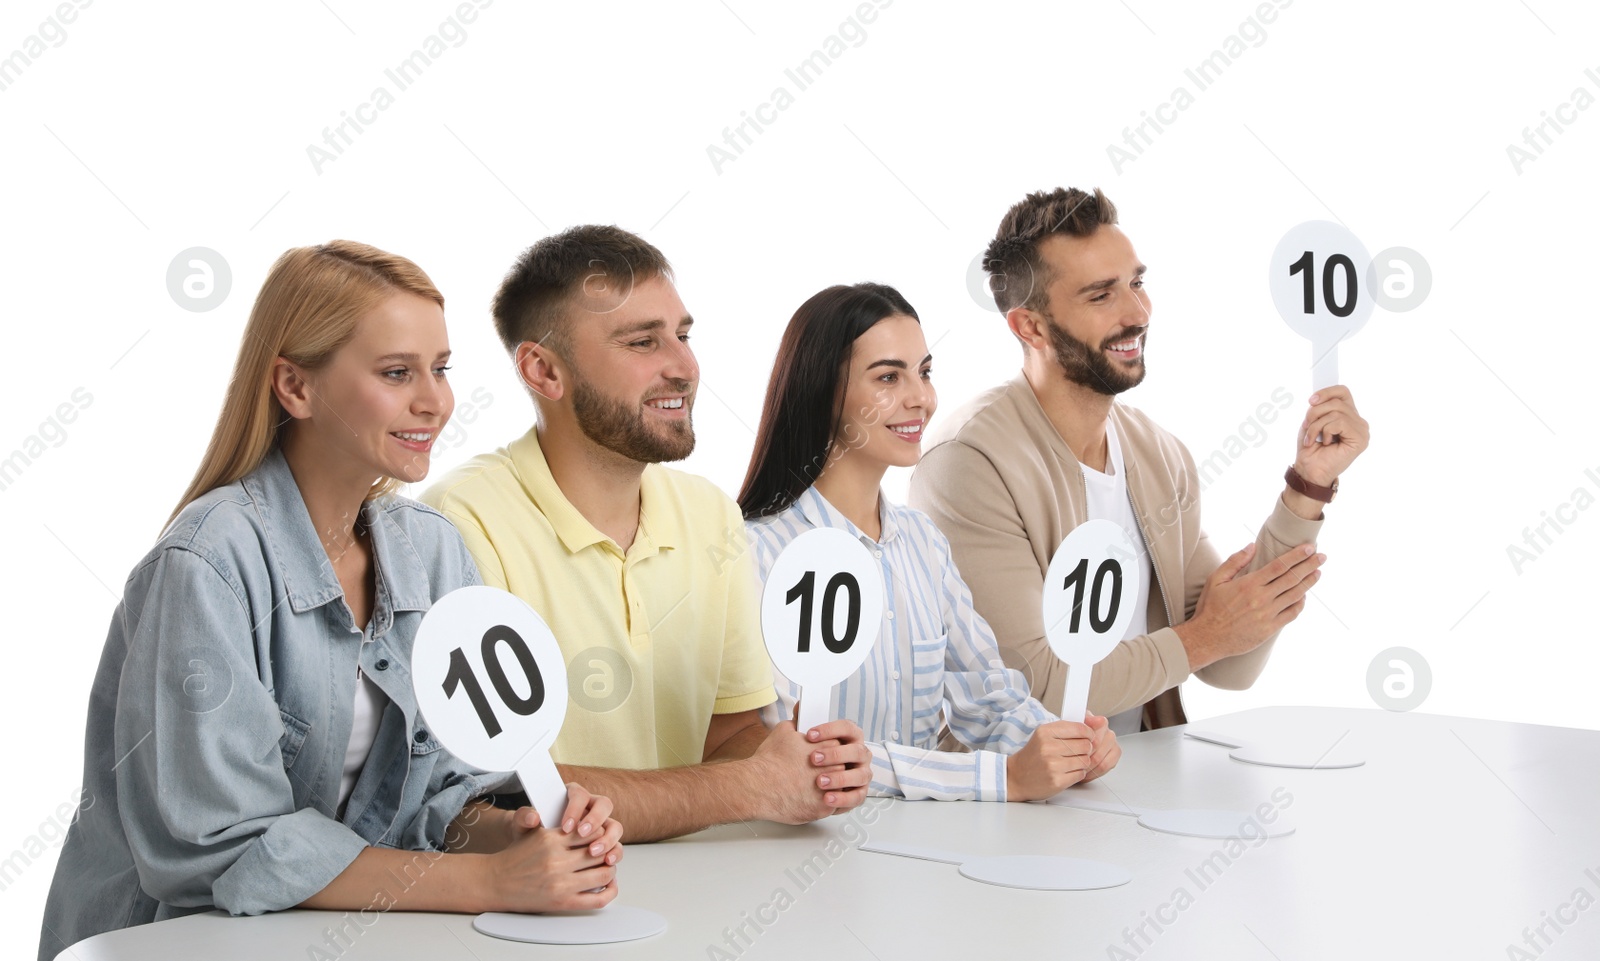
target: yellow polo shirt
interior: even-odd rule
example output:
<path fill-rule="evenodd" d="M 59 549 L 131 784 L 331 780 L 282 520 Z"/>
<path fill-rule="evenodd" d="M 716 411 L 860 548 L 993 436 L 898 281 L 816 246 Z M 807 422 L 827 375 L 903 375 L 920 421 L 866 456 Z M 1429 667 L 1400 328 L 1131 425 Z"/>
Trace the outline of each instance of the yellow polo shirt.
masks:
<path fill-rule="evenodd" d="M 772 668 L 761 637 L 757 580 L 737 504 L 706 479 L 653 464 L 643 470 L 639 530 L 627 552 L 588 522 L 563 494 L 551 473 L 534 429 L 504 448 L 473 458 L 435 482 L 421 497 L 456 524 L 486 583 L 512 592 L 530 604 L 555 633 L 568 666 L 569 706 L 551 755 L 558 763 L 640 769 L 700 763 L 711 716 L 757 709 L 775 701 Z"/>

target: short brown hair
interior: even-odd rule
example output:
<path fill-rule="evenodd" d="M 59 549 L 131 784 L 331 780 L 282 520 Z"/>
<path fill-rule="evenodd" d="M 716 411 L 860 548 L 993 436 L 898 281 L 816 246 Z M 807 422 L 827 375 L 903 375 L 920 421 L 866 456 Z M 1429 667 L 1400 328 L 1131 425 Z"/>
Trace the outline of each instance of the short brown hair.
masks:
<path fill-rule="evenodd" d="M 1047 304 L 1046 290 L 1051 280 L 1048 267 L 1039 256 L 1039 248 L 1044 239 L 1055 233 L 1086 238 L 1102 224 L 1117 224 L 1117 210 L 1098 187 L 1090 194 L 1075 188 L 1057 188 L 1052 191 L 1031 193 L 1007 211 L 994 238 L 985 251 L 984 268 L 989 274 L 989 286 L 998 308 L 1003 314 L 1019 305 L 1042 310 Z"/>
<path fill-rule="evenodd" d="M 548 342 L 558 350 L 563 348 L 570 319 L 568 309 L 575 296 L 599 283 L 599 290 L 630 292 L 636 283 L 660 276 L 671 277 L 671 265 L 656 247 L 634 234 L 615 226 L 581 225 L 544 238 L 524 250 L 505 277 L 495 297 L 492 309 L 496 330 L 507 351 L 514 354 L 520 342 Z"/>

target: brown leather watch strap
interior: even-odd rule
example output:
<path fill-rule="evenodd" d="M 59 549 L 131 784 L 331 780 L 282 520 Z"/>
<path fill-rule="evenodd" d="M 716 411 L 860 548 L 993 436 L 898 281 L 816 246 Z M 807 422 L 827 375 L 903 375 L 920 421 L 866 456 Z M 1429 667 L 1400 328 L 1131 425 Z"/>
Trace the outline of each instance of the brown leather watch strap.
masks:
<path fill-rule="evenodd" d="M 1287 485 L 1293 490 L 1309 498 L 1324 503 L 1331 503 L 1338 490 L 1338 481 L 1336 477 L 1331 486 L 1325 487 L 1313 484 L 1303 478 L 1292 465 L 1287 469 L 1284 479 Z"/>

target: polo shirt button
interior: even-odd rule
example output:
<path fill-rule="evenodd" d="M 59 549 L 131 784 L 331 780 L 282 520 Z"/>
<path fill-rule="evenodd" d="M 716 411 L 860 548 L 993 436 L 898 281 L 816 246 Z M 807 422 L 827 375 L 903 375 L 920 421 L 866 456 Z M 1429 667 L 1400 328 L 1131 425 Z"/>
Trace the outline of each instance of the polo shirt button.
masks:
<path fill-rule="evenodd" d="M 892 620 L 894 617 L 894 613 L 891 609 L 890 611 L 886 612 L 886 617 Z"/>
<path fill-rule="evenodd" d="M 874 550 L 874 558 L 882 558 L 882 550 Z"/>
<path fill-rule="evenodd" d="M 414 739 L 418 744 L 425 742 L 428 736 L 426 730 L 419 729 L 414 735 Z"/>
<path fill-rule="evenodd" d="M 379 659 L 374 665 L 377 670 L 382 671 L 387 669 L 389 665 L 389 661 L 386 659 Z"/>
<path fill-rule="evenodd" d="M 892 674 L 892 679 L 896 680 L 900 679 L 900 672 L 895 670 Z"/>
<path fill-rule="evenodd" d="M 893 741 L 899 741 L 899 731 L 891 731 L 890 734 L 890 739 Z"/>

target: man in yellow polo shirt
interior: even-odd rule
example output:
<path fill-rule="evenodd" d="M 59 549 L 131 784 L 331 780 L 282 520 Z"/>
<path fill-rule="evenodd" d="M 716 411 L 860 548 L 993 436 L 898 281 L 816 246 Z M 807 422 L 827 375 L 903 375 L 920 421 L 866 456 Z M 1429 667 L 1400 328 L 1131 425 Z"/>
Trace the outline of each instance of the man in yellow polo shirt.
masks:
<path fill-rule="evenodd" d="M 495 327 L 536 403 L 537 426 L 505 448 L 474 458 L 436 482 L 422 497 L 457 524 L 485 580 L 526 600 L 550 624 L 569 666 L 570 710 L 551 753 L 565 778 L 611 798 L 630 839 L 653 841 L 736 820 L 808 821 L 859 805 L 870 781 L 870 755 L 854 722 L 833 721 L 801 734 L 787 721 L 768 731 L 758 710 L 775 700 L 771 666 L 760 635 L 757 585 L 738 506 L 707 480 L 661 466 L 689 455 L 694 444 L 691 416 L 699 370 L 687 338 L 692 321 L 676 292 L 668 262 L 652 244 L 616 227 L 580 226 L 540 241 L 523 253 L 504 281 L 494 303 Z"/>

